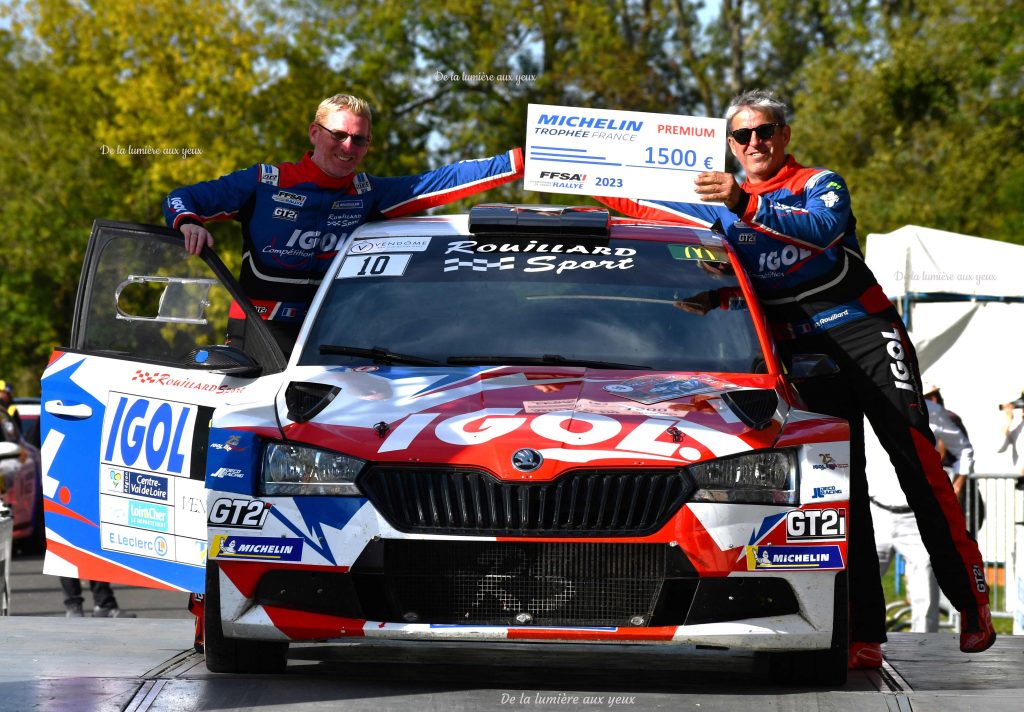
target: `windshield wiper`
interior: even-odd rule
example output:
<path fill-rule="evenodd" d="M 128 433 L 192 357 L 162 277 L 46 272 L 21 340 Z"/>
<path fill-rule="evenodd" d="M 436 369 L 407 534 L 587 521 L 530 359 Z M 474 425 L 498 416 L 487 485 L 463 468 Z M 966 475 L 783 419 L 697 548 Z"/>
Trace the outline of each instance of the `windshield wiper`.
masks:
<path fill-rule="evenodd" d="M 437 361 L 418 356 L 395 353 L 381 347 L 364 348 L 340 345 L 321 344 L 318 351 L 322 355 L 346 355 L 364 357 L 372 360 L 376 363 L 397 363 L 413 365 L 441 365 Z"/>
<path fill-rule="evenodd" d="M 454 356 L 447 358 L 447 363 L 453 365 L 552 365 L 579 366 L 591 368 L 627 370 L 651 370 L 652 366 L 630 364 L 589 359 L 573 358 L 567 358 L 560 355 L 547 354 L 542 356 L 502 355 Z"/>

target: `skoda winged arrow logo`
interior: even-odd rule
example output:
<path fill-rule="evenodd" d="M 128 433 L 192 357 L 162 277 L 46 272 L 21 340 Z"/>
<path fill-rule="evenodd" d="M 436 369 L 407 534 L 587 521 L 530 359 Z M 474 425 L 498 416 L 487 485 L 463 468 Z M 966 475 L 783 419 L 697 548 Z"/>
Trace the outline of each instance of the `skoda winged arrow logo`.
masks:
<path fill-rule="evenodd" d="M 512 456 L 512 463 L 515 468 L 522 472 L 530 472 L 534 471 L 540 467 L 543 461 L 543 457 L 538 451 L 528 448 L 524 448 L 516 451 Z"/>

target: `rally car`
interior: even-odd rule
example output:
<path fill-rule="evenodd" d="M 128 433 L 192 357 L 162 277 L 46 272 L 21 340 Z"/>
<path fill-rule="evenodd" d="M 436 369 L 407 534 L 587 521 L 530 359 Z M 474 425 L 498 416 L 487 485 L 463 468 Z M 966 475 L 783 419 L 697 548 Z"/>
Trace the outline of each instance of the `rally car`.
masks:
<path fill-rule="evenodd" d="M 86 257 L 70 347 L 55 350 L 42 381 L 48 572 L 206 593 L 206 660 L 213 672 L 274 672 L 285 668 L 289 641 L 360 638 L 673 644 L 762 651 L 776 674 L 829 685 L 845 681 L 847 657 L 846 533 L 849 485 L 849 431 L 847 422 L 802 410 L 798 381 L 829 370 L 827 359 L 805 354 L 784 373 L 761 309 L 731 248 L 709 230 L 612 218 L 602 209 L 491 205 L 460 216 L 414 218 L 366 224 L 339 246 L 287 362 L 261 322 L 275 307 L 257 316 L 214 253 L 187 258 L 178 233 L 160 228 L 97 222 Z M 247 315 L 245 353 L 222 341 L 230 309 Z"/>

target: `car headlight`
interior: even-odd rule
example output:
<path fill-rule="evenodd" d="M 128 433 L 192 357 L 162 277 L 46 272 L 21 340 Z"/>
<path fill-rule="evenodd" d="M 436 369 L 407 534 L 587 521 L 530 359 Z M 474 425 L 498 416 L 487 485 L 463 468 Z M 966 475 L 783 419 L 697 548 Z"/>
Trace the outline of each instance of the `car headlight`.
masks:
<path fill-rule="evenodd" d="M 265 447 L 262 460 L 262 495 L 361 495 L 354 481 L 365 464 L 364 460 L 331 451 L 285 442 L 268 442 Z"/>
<path fill-rule="evenodd" d="M 687 468 L 699 487 L 692 501 L 708 501 L 742 503 L 798 504 L 799 495 L 797 477 L 798 471 L 795 451 L 790 450 L 768 450 L 712 460 L 691 465 Z"/>

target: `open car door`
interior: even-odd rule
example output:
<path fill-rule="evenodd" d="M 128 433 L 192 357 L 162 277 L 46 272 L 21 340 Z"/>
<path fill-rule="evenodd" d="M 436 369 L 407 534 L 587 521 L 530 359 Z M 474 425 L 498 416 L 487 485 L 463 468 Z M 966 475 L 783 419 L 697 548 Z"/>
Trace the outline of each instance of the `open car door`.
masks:
<path fill-rule="evenodd" d="M 90 238 L 77 297 L 70 346 L 56 348 L 42 378 L 41 421 L 43 480 L 47 549 L 43 573 L 148 587 L 203 592 L 207 541 L 205 484 L 207 436 L 214 406 L 250 395 L 254 388 L 276 388 L 274 374 L 281 374 L 287 361 L 221 261 L 207 248 L 200 258 L 185 254 L 181 233 L 159 227 L 96 221 Z M 245 352 L 224 344 L 231 302 L 246 315 Z"/>

